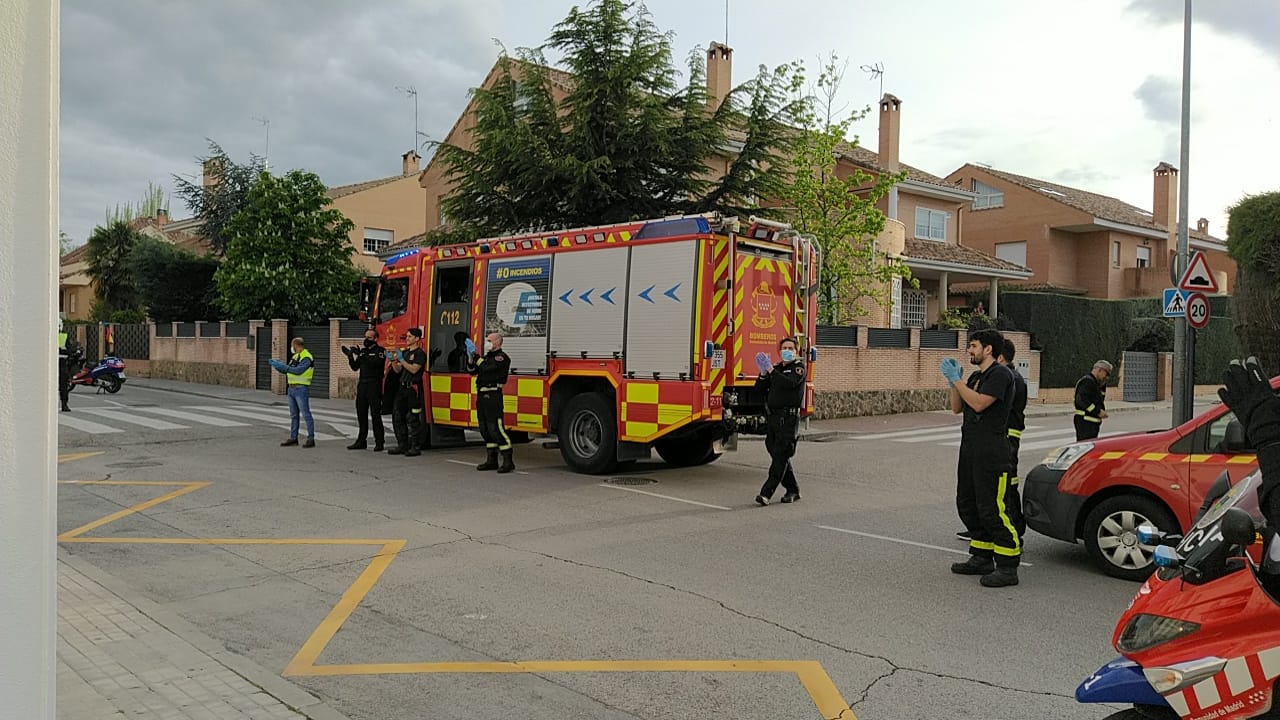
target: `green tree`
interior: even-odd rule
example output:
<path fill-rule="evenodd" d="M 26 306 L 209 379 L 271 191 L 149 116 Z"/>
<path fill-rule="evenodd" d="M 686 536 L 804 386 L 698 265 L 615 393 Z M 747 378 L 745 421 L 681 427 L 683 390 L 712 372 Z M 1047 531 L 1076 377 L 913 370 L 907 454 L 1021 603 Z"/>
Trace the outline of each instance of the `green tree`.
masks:
<path fill-rule="evenodd" d="M 840 157 L 853 151 L 858 141 L 846 141 L 851 125 L 865 115 L 865 111 L 841 117 L 834 103 L 845 70 L 834 52 L 826 60 L 812 90 L 805 95 L 798 139 L 788 163 L 793 173 L 780 192 L 789 220 L 798 231 L 815 236 L 823 249 L 820 283 L 819 322 L 833 324 L 852 319 L 869 312 L 861 300 L 868 297 L 885 310 L 892 306 L 892 279 L 898 278 L 914 287 L 919 287 L 906 265 L 898 258 L 890 257 L 876 248 L 875 239 L 885 229 L 886 217 L 875 206 L 905 174 L 880 173 L 877 177 L 855 168 L 848 174 L 838 171 Z"/>
<path fill-rule="evenodd" d="M 210 155 L 198 159 L 214 182 L 208 185 L 194 183 L 179 175 L 173 175 L 178 197 L 182 199 L 195 218 L 200 219 L 200 234 L 210 242 L 210 247 L 215 254 L 225 254 L 230 240 L 228 226 L 235 215 L 248 204 L 250 189 L 266 166 L 262 157 L 251 154 L 248 163 L 240 164 L 231 159 L 217 142 L 208 139 Z"/>
<path fill-rule="evenodd" d="M 128 264 L 128 257 L 141 236 L 125 222 L 118 220 L 107 225 L 95 227 L 88 240 L 88 249 L 86 254 L 87 274 L 93 279 L 95 300 L 91 310 L 92 319 L 106 321 L 114 311 L 138 309 L 138 300 L 133 274 Z"/>
<path fill-rule="evenodd" d="M 67 254 L 72 248 L 74 241 L 68 234 L 60 230 L 58 239 L 59 251 L 59 256 Z"/>
<path fill-rule="evenodd" d="M 1244 198 L 1230 209 L 1228 224 L 1228 252 L 1237 265 L 1233 312 L 1236 336 L 1244 352 L 1258 357 L 1269 373 L 1280 373 L 1280 191 Z"/>
<path fill-rule="evenodd" d="M 278 177 L 263 171 L 252 185 L 246 207 L 234 215 L 226 227 L 228 242 L 225 260 L 214 274 L 220 296 L 218 303 L 233 320 L 284 318 L 315 324 L 331 317 L 348 317 L 356 311 L 358 274 L 350 262 L 351 246 L 347 237 L 354 225 L 337 210 L 330 208 L 325 186 L 314 173 L 295 170 Z"/>
<path fill-rule="evenodd" d="M 444 200 L 444 212 L 456 226 L 436 239 L 451 241 L 515 231 L 598 224 L 681 213 L 710 211 L 767 214 L 755 201 L 780 186 L 780 165 L 790 136 L 786 128 L 795 106 L 790 96 L 792 76 L 787 68 L 760 72 L 754 80 L 729 92 L 721 105 L 709 109 L 703 60 L 698 52 L 689 59 L 688 82 L 681 88 L 672 58 L 670 33 L 659 32 L 642 4 L 625 0 L 597 0 L 585 9 L 575 7 L 553 30 L 545 46 L 501 57 L 497 83 L 473 90 L 477 111 L 472 150 L 444 143 L 437 151 L 455 190 Z M 556 100 L 552 74 L 542 50 L 556 51 L 569 75 L 565 98 Z M 714 172 L 711 161 L 728 156 L 728 172 Z"/>
<path fill-rule="evenodd" d="M 200 256 L 156 239 L 144 237 L 135 246 L 128 259 L 140 300 L 150 317 L 157 322 L 190 321 L 202 320 L 211 321 L 221 319 L 216 303 L 217 291 L 214 275 L 219 265 L 216 258 Z"/>

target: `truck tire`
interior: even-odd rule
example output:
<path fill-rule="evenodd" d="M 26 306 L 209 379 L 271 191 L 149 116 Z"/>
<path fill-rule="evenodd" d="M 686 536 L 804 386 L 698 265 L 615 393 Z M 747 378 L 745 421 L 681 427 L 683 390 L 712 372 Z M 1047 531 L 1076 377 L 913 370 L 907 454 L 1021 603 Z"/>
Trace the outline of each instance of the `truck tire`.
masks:
<path fill-rule="evenodd" d="M 1179 532 L 1179 525 L 1163 504 L 1141 495 L 1128 494 L 1107 498 L 1094 507 L 1086 517 L 1083 528 L 1084 543 L 1090 555 L 1099 568 L 1112 577 L 1138 582 L 1147 579 L 1155 568 L 1153 561 L 1154 547 L 1140 544 L 1137 540 L 1136 531 L 1141 524 L 1151 524 L 1166 532 Z"/>
<path fill-rule="evenodd" d="M 568 403 L 561 416 L 557 433 L 561 454 L 566 464 L 575 471 L 588 474 L 600 474 L 610 472 L 617 467 L 617 423 L 613 407 L 606 397 L 598 392 L 575 395 Z"/>
<path fill-rule="evenodd" d="M 675 467 L 689 467 L 707 464 L 713 462 L 719 458 L 722 454 L 714 452 L 714 439 L 710 431 L 700 431 L 695 434 L 683 437 L 660 440 L 654 443 L 654 448 L 662 459 L 668 464 Z"/>

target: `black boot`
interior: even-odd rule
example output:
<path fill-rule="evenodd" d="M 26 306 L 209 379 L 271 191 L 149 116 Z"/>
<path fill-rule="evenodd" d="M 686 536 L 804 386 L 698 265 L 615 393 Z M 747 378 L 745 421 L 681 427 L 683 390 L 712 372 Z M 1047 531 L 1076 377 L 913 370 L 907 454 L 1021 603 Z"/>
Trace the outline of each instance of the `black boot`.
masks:
<path fill-rule="evenodd" d="M 70 412 L 70 409 L 68 405 L 64 404 L 61 407 L 61 412 Z"/>
<path fill-rule="evenodd" d="M 406 453 L 406 448 L 402 446 L 397 446 L 391 448 L 386 451 L 388 455 L 401 455 Z"/>
<path fill-rule="evenodd" d="M 964 563 L 955 563 L 951 565 L 951 572 L 964 575 L 987 575 L 996 570 L 994 560 L 990 558 L 981 558 L 975 555 L 971 555 Z"/>
<path fill-rule="evenodd" d="M 362 450 L 367 449 L 367 444 L 365 440 L 358 440 L 345 448 L 348 450 Z"/>
<path fill-rule="evenodd" d="M 476 466 L 476 470 L 481 471 L 495 470 L 499 467 L 498 460 L 498 451 L 494 448 L 487 448 L 486 460 L 482 463 Z"/>
<path fill-rule="evenodd" d="M 404 452 L 404 456 L 409 457 L 416 457 L 422 454 L 420 448 L 415 444 L 410 444 L 409 448 Z"/>
<path fill-rule="evenodd" d="M 513 457 L 513 449 L 501 450 L 501 464 L 497 471 L 499 474 L 512 472 L 515 468 Z"/>
<path fill-rule="evenodd" d="M 994 588 L 1017 585 L 1019 581 L 1016 567 L 997 567 L 993 572 L 984 575 L 980 580 L 980 584 L 985 587 Z"/>

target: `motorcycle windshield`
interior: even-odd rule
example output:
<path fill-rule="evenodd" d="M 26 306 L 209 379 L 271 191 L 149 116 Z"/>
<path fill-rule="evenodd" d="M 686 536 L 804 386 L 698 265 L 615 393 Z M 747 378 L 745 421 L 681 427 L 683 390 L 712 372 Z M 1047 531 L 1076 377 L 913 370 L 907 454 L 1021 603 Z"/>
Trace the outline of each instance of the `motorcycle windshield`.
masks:
<path fill-rule="evenodd" d="M 1232 507 L 1238 507 L 1246 512 L 1257 522 L 1262 520 L 1258 498 L 1257 491 L 1261 484 L 1261 471 L 1255 471 L 1232 487 L 1221 497 L 1213 503 L 1203 517 L 1196 523 L 1195 528 L 1206 528 L 1217 523 L 1228 509 Z"/>
<path fill-rule="evenodd" d="M 1261 485 L 1261 473 L 1255 471 L 1230 488 L 1222 497 L 1215 501 L 1179 544 L 1176 551 L 1182 560 L 1180 569 L 1173 570 L 1173 574 L 1180 574 L 1188 582 L 1198 585 L 1212 580 L 1240 567 L 1229 565 L 1226 561 L 1231 552 L 1224 546 L 1225 540 L 1220 524 L 1227 511 L 1234 507 L 1248 514 L 1256 525 L 1262 521 L 1257 491 Z"/>

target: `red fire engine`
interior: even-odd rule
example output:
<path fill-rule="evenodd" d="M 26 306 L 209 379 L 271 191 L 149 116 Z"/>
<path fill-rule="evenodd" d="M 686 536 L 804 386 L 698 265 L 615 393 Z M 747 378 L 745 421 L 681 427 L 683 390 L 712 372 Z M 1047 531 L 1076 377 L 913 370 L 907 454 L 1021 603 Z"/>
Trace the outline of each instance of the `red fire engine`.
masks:
<path fill-rule="evenodd" d="M 460 444 L 464 428 L 477 427 L 473 379 L 466 371 L 465 340 L 498 331 L 512 360 L 510 379 L 504 389 L 506 424 L 518 438 L 536 434 L 556 435 L 565 463 L 581 473 L 606 473 L 627 462 L 647 458 L 652 448 L 671 465 L 690 466 L 708 463 L 735 446 L 738 432 L 763 433 L 763 398 L 755 388 L 755 354 L 765 350 L 776 363 L 778 341 L 795 335 L 810 364 L 804 415 L 813 412 L 814 337 L 820 250 L 815 241 L 780 223 L 750 217 L 744 233 L 739 219 L 699 215 L 488 239 L 469 244 L 414 249 L 389 257 L 380 276 L 367 279 L 362 291 L 362 318 L 374 324 L 385 347 L 398 347 L 408 327 L 421 327 L 430 361 L 424 382 L 430 441 L 433 446 Z"/>

